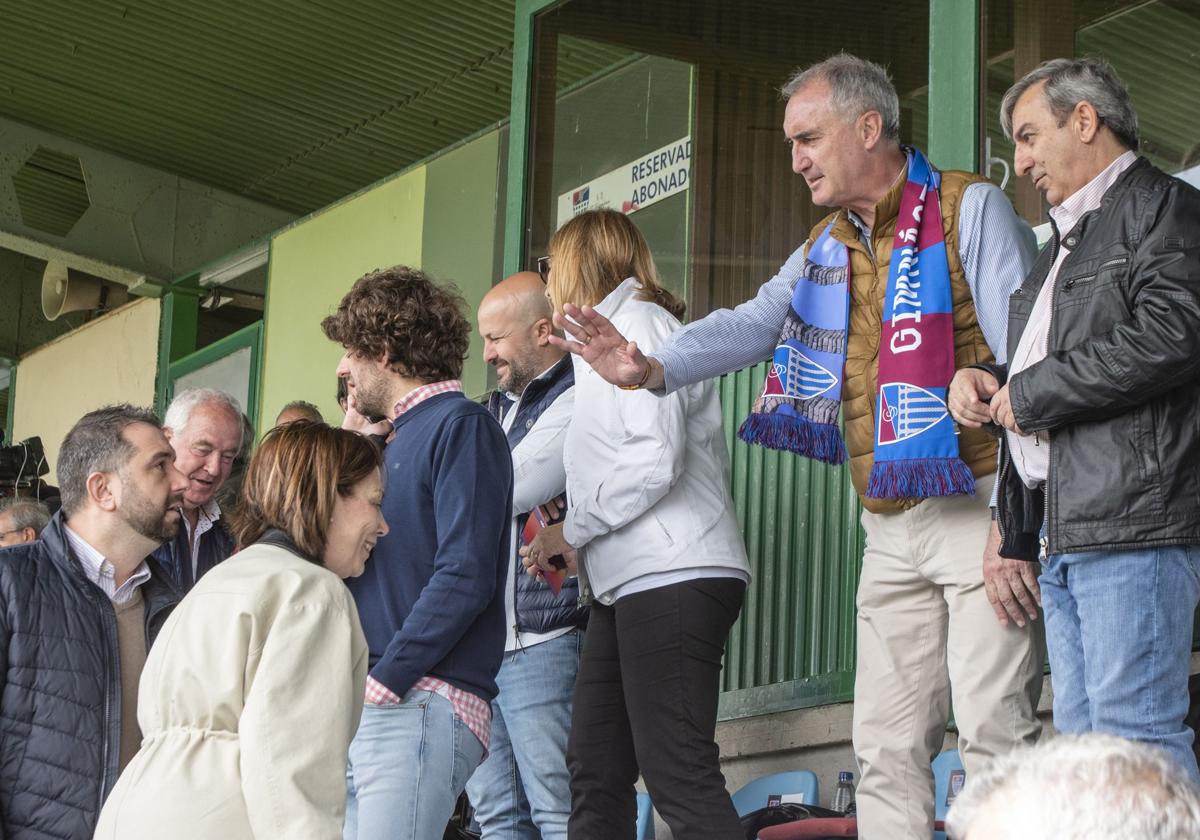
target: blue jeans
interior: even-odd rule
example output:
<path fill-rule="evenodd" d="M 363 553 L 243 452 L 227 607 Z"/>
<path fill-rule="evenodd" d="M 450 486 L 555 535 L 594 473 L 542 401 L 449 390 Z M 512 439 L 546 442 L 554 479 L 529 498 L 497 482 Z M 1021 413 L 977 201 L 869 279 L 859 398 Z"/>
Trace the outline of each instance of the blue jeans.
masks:
<path fill-rule="evenodd" d="M 1098 731 L 1159 746 L 1167 751 L 1197 783 L 1200 775 L 1192 748 L 1193 732 L 1184 722 L 1189 706 L 1188 682 L 1195 607 L 1200 599 L 1200 544 L 1131 551 L 1120 550 L 1053 555 L 1046 560 L 1040 579 L 1054 699 L 1053 712 L 1055 729 L 1066 734 Z"/>
<path fill-rule="evenodd" d="M 344 840 L 431 840 L 442 837 L 455 804 L 465 784 L 483 756 L 483 745 L 454 712 L 450 701 L 427 690 L 410 690 L 399 705 L 364 704 L 361 724 L 350 746 L 347 776 L 348 789 Z"/>
<path fill-rule="evenodd" d="M 568 773 L 565 756 L 570 726 L 573 694 L 584 633 L 574 630 L 556 638 L 506 654 L 496 680 L 501 692 L 492 703 L 493 719 L 492 740 L 489 755 L 473 774 L 466 788 L 485 840 L 566 840 L 571 804 Z"/>

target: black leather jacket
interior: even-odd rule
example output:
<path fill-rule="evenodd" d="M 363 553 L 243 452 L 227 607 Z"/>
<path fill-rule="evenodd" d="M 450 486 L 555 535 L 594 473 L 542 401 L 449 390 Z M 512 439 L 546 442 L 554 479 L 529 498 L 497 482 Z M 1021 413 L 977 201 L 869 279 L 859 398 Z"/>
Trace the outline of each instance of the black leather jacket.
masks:
<path fill-rule="evenodd" d="M 1062 244 L 1069 249 L 1054 286 L 1047 359 L 1013 376 L 1008 384 L 1016 422 L 1024 432 L 1049 432 L 1051 444 L 1046 492 L 1025 488 L 1002 439 L 997 518 L 1002 537 L 1001 556 L 1036 560 L 1044 506 L 1048 554 L 1200 543 L 1200 191 L 1158 170 L 1143 158 L 1126 170 L 1103 197 L 1100 208 L 1085 215 L 1065 236 L 1057 230 L 1023 284 L 1011 297 L 1008 330 L 1008 359 L 1013 357 L 1039 291 Z M 987 365 L 1005 383 L 1005 369 Z"/>

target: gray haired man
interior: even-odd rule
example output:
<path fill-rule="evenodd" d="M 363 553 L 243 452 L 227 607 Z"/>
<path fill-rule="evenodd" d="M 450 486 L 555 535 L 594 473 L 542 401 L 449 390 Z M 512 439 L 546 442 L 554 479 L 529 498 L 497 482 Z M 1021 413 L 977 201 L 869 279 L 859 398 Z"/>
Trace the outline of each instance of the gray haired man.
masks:
<path fill-rule="evenodd" d="M 235 546 L 232 536 L 221 521 L 222 512 L 216 495 L 228 479 L 243 442 L 243 423 L 241 409 L 236 399 L 224 392 L 213 389 L 190 389 L 177 394 L 167 409 L 163 429 L 175 453 L 175 467 L 188 478 L 188 485 L 182 496 L 181 509 L 183 524 L 175 538 L 157 550 L 154 556 L 173 577 L 182 593 L 186 594 L 201 576 L 233 553 Z"/>
<path fill-rule="evenodd" d="M 921 192 L 942 219 L 937 236 L 940 256 L 921 261 L 921 288 L 934 288 L 929 271 L 939 272 L 953 312 L 937 363 L 909 365 L 909 370 L 943 393 L 955 370 L 982 358 L 1004 358 L 1006 300 L 1033 261 L 1034 239 L 1000 190 L 976 174 L 948 171 L 932 176 L 922 154 L 899 144 L 899 99 L 883 68 L 843 53 L 807 69 L 783 87 L 787 102 L 782 128 L 791 150 L 793 171 L 804 178 L 816 204 L 838 209 L 815 226 L 808 239 L 752 300 L 732 310 L 719 310 L 673 334 L 660 351 L 647 358 L 590 308 L 565 307 L 572 321 L 555 319 L 576 340 L 562 343 L 615 385 L 669 391 L 785 354 L 802 342 L 824 346 L 828 382 L 799 382 L 823 393 L 838 379 L 841 399 L 825 398 L 824 438 L 832 439 L 841 412 L 852 478 L 863 502 L 866 547 L 857 597 L 857 661 L 853 734 L 861 775 L 857 796 L 860 836 L 870 840 L 930 837 L 934 820 L 932 757 L 941 749 L 952 697 L 967 772 L 1041 734 L 1034 712 L 1041 688 L 1042 646 L 1034 575 L 1023 563 L 1000 560 L 987 504 L 995 474 L 995 442 L 979 429 L 955 436 L 943 402 L 927 403 L 906 437 L 928 433 L 956 447 L 963 495 L 938 495 L 932 482 L 923 492 L 873 493 L 873 464 L 888 458 L 900 436 L 884 438 L 879 430 L 892 425 L 893 411 L 880 411 L 882 365 L 885 330 L 904 326 L 885 346 L 911 348 L 927 340 L 914 337 L 938 318 L 884 316 L 899 297 L 920 298 L 913 286 L 903 295 L 888 295 L 894 252 L 904 266 L 907 238 L 897 248 L 898 230 L 911 231 L 918 247 L 935 226 L 916 227 L 899 210 L 917 175 L 937 193 Z M 804 412 L 804 389 L 777 388 L 780 368 L 791 378 L 791 364 L 777 363 L 760 404 Z M 825 301 L 834 282 L 847 288 L 825 312 L 799 312 L 794 295 L 806 283 Z M 820 317 L 850 311 L 841 331 L 822 326 Z"/>
<path fill-rule="evenodd" d="M 1124 83 L 1101 61 L 1058 59 L 1045 63 L 1017 82 L 1002 100 L 1002 124 L 1015 142 L 1015 172 L 1029 176 L 1051 205 L 1053 236 L 1009 306 L 1008 363 L 958 372 L 951 390 L 951 409 L 964 427 L 992 423 L 1004 428 L 996 518 L 1003 535 L 1001 555 L 1031 562 L 1046 557 L 1040 578 L 1054 693 L 1054 724 L 1061 733 L 1101 731 L 1162 746 L 1200 783 L 1191 730 L 1185 723 L 1194 611 L 1200 598 L 1200 453 L 1200 241 L 1200 192 L 1138 157 L 1139 123 Z"/>
<path fill-rule="evenodd" d="M 0 548 L 32 542 L 37 538 L 48 523 L 51 515 L 49 509 L 42 503 L 34 499 L 16 497 L 0 500 Z"/>
<path fill-rule="evenodd" d="M 1181 768 L 1159 749 L 1111 736 L 1092 734 L 1057 737 L 1031 749 L 1019 749 L 997 760 L 981 774 L 967 780 L 965 789 L 955 800 L 946 820 L 951 840 L 1094 840 L 1098 838 L 1152 838 L 1156 840 L 1194 840 L 1200 836 L 1200 793 Z"/>

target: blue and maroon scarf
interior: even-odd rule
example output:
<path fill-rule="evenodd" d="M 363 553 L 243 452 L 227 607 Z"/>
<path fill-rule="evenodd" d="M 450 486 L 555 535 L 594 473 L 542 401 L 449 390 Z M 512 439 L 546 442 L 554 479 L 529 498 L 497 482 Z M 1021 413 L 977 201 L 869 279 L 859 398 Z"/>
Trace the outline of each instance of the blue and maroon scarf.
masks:
<path fill-rule="evenodd" d="M 955 370 L 951 285 L 939 202 L 940 175 L 918 150 L 907 147 L 908 169 L 900 203 L 886 289 L 879 352 L 874 463 L 865 495 L 876 498 L 920 498 L 974 493 L 974 477 L 959 455 L 957 432 L 946 406 L 947 389 Z M 831 236 L 832 221 L 809 248 L 763 391 L 738 434 L 746 442 L 792 452 L 831 464 L 842 464 L 848 457 L 838 422 L 844 373 L 849 305 L 849 249 Z"/>

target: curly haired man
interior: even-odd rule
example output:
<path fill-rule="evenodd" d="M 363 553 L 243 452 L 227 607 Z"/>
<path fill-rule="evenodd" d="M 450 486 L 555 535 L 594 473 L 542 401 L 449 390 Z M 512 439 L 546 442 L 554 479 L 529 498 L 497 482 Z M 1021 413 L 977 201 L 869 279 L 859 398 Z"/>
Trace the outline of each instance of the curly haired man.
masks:
<path fill-rule="evenodd" d="M 440 837 L 466 781 L 488 751 L 492 701 L 505 640 L 503 595 L 508 556 L 512 490 L 511 456 L 503 431 L 486 409 L 465 397 L 459 380 L 471 330 L 460 295 L 416 270 L 400 265 L 361 277 L 322 325 L 326 336 L 346 348 L 337 370 L 360 414 L 387 417 L 395 431 L 385 450 L 386 484 L 382 507 L 391 531 L 376 543 L 364 575 L 350 582 L 370 648 L 370 667 L 361 726 L 350 748 L 345 839 L 395 840 Z"/>

